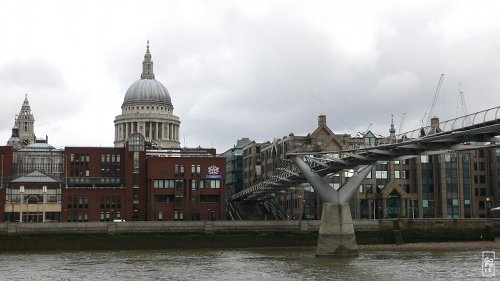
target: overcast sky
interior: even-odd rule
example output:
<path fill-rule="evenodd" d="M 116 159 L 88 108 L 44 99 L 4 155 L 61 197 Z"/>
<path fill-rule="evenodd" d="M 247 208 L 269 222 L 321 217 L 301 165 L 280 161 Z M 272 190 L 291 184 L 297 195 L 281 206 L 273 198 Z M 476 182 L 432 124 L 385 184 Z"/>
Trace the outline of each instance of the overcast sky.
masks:
<path fill-rule="evenodd" d="M 221 153 L 233 146 L 238 138 L 246 137 L 258 141 L 266 141 L 293 133 L 303 136 L 316 128 L 318 115 L 325 114 L 330 128 L 336 133 L 353 133 L 370 128 L 375 133 L 387 136 L 392 113 L 398 130 L 402 114 L 407 113 L 402 130 L 407 131 L 420 127 L 420 122 L 429 112 L 441 72 L 446 74 L 434 112 L 442 121 L 459 115 L 459 83 L 470 113 L 500 105 L 500 1 L 206 1 L 0 1 L 0 143 L 6 144 L 26 92 L 35 118 L 35 134 L 39 137 L 49 136 L 49 143 L 57 147 L 71 146 L 112 146 L 114 138 L 114 117 L 120 114 L 124 95 L 129 86 L 140 77 L 146 42 L 149 38 L 156 79 L 166 86 L 171 96 L 175 114 L 181 119 L 180 133 L 182 146 L 214 147 Z"/>

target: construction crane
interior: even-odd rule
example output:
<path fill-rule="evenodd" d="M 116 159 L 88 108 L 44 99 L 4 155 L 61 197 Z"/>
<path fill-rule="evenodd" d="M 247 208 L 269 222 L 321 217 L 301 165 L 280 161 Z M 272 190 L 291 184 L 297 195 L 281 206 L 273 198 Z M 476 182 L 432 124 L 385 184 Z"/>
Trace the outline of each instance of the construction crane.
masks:
<path fill-rule="evenodd" d="M 468 112 L 464 96 L 464 92 L 462 91 L 461 90 L 461 83 L 459 83 L 458 88 L 459 98 L 458 96 L 457 110 L 457 114 L 460 116 L 467 116 L 468 114 Z M 471 125 L 472 122 L 471 121 L 470 117 L 466 117 L 465 121 L 463 122 L 467 125 Z"/>
<path fill-rule="evenodd" d="M 430 122 L 433 117 L 434 111 L 439 95 L 440 91 L 444 78 L 444 74 L 441 74 L 437 87 L 435 93 L 434 98 L 432 103 L 431 108 L 429 112 L 427 121 L 425 125 L 425 126 L 429 126 L 430 124 Z M 425 119 L 425 114 L 424 117 Z"/>
<path fill-rule="evenodd" d="M 406 113 L 402 113 L 402 114 L 399 127 L 398 134 L 404 133 L 402 131 L 403 129 L 406 117 Z"/>

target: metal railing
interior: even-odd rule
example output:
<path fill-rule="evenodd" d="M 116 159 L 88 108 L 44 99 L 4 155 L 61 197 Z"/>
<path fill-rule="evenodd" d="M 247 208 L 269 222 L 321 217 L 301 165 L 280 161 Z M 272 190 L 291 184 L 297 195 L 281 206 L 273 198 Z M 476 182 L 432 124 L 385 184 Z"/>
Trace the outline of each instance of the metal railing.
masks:
<path fill-rule="evenodd" d="M 418 138 L 422 137 L 422 130 L 426 135 L 433 134 L 440 134 L 463 129 L 474 128 L 475 126 L 489 122 L 500 122 L 499 117 L 500 106 L 488 109 L 456 118 L 444 121 L 437 124 L 433 124 L 417 129 L 399 134 L 392 138 L 385 138 L 378 141 L 377 145 L 396 144 L 414 140 Z M 433 133 L 432 130 L 439 129 L 441 131 Z"/>

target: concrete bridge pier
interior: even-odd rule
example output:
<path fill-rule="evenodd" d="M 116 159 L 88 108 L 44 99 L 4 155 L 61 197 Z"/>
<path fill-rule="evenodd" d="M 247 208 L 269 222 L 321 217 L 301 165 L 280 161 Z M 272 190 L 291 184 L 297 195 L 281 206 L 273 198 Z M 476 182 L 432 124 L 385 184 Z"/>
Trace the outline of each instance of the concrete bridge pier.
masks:
<path fill-rule="evenodd" d="M 358 256 L 358 250 L 350 208 L 349 203 L 323 203 L 321 223 L 319 231 L 316 254 L 317 257 L 330 256 L 335 257 Z"/>
<path fill-rule="evenodd" d="M 326 181 L 313 171 L 309 167 L 303 160 L 297 156 L 292 158 L 295 165 L 302 173 L 304 177 L 311 185 L 319 195 L 320 199 L 324 202 L 322 208 L 321 223 L 319 233 L 316 256 L 331 256 L 335 257 L 354 256 L 358 256 L 358 250 L 350 207 L 348 202 L 353 198 L 360 185 L 371 170 L 371 165 L 361 166 L 357 173 L 350 177 L 346 183 L 338 190 L 333 189 Z"/>

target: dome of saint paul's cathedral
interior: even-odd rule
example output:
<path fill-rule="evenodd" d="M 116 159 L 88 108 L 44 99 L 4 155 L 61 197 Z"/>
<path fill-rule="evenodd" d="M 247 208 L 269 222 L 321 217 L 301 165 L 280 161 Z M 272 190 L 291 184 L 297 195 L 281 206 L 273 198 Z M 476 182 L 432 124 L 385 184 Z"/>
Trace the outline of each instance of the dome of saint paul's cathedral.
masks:
<path fill-rule="evenodd" d="M 139 80 L 135 81 L 128 89 L 125 95 L 123 103 L 121 107 L 122 113 L 115 117 L 115 139 L 114 143 L 115 147 L 123 147 L 131 135 L 135 133 L 141 134 L 149 142 L 159 148 L 176 148 L 180 147 L 179 136 L 180 121 L 178 117 L 174 115 L 174 109 L 170 94 L 165 86 L 160 82 L 155 79 L 155 75 L 153 71 L 153 63 L 148 42 L 146 52 L 142 66 L 142 73 Z"/>
<path fill-rule="evenodd" d="M 150 105 L 171 107 L 172 105 L 170 94 L 165 86 L 160 82 L 156 80 L 153 70 L 153 63 L 151 59 L 151 55 L 149 49 L 149 44 L 148 42 L 146 53 L 144 56 L 143 67 L 141 78 L 132 84 L 127 91 L 125 95 L 122 107 L 140 105 Z"/>

